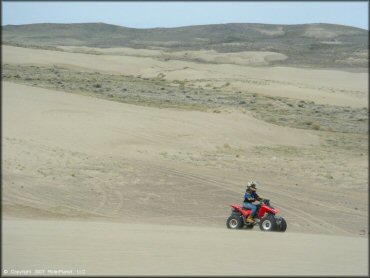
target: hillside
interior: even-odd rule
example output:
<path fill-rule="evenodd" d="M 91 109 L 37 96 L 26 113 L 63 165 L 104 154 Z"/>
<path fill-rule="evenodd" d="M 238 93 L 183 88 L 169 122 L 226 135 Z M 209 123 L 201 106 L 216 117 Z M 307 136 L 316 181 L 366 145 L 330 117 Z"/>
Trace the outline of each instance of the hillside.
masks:
<path fill-rule="evenodd" d="M 193 26 L 170 28 L 136 29 L 100 23 L 82 23 L 80 24 L 48 24 L 8 25 L 3 27 L 3 44 L 40 47 L 64 45 L 65 46 L 83 46 L 104 48 L 121 47 L 152 49 L 157 49 L 169 51 L 194 50 L 214 50 L 221 53 L 229 52 L 260 51 L 279 53 L 286 55 L 288 59 L 278 59 L 270 63 L 277 65 L 285 65 L 344 68 L 367 67 L 368 59 L 368 31 L 361 29 L 347 26 L 328 24 L 283 25 L 236 23 Z"/>

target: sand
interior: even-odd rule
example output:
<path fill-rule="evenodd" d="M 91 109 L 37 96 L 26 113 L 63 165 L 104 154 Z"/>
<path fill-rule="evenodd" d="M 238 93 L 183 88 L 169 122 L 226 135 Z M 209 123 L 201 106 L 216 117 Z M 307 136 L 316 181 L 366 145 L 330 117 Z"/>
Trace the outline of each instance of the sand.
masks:
<path fill-rule="evenodd" d="M 4 220 L 3 268 L 9 272 L 23 270 L 35 275 L 35 270 L 43 270 L 50 275 L 55 271 L 64 271 L 64 275 L 147 275 L 151 276 L 166 275 L 209 275 L 216 276 L 220 275 L 257 276 L 314 275 L 363 276 L 368 274 L 367 261 L 367 240 L 362 238 L 288 233 L 267 233 L 251 231 L 232 231 L 222 228 L 208 228 L 158 225 L 107 223 L 101 222 Z"/>
<path fill-rule="evenodd" d="M 184 151 L 195 149 L 199 151 L 213 149 L 226 143 L 230 143 L 239 148 L 247 147 L 253 145 L 287 145 L 300 146 L 318 143 L 318 138 L 308 132 L 285 127 L 281 127 L 258 120 L 246 114 L 231 113 L 226 115 L 193 111 L 180 111 L 172 109 L 160 109 L 128 105 L 60 92 L 4 82 L 4 112 L 6 116 L 4 126 L 4 134 L 11 137 L 20 137 L 26 133 L 29 140 L 37 140 L 41 143 L 51 146 L 67 148 L 73 151 L 80 151 L 93 154 L 102 154 L 117 155 L 131 151 L 132 147 L 139 146 L 145 149 L 152 148 L 156 149 L 160 146 L 165 151 L 175 150 L 180 148 Z"/>
<path fill-rule="evenodd" d="M 85 47 L 63 46 L 58 46 L 59 49 L 70 52 L 90 53 L 91 54 L 124 56 L 147 57 L 151 57 L 160 59 L 185 60 L 211 63 L 224 64 L 231 64 L 253 66 L 269 65 L 270 62 L 284 60 L 288 57 L 280 53 L 264 51 L 245 51 L 233 53 L 222 53 L 212 50 L 182 51 L 173 51 L 169 52 L 161 50 L 138 49 L 128 48 L 107 48 L 103 49 L 101 48 Z"/>
<path fill-rule="evenodd" d="M 16 275 L 57 273 L 67 275 L 347 275 L 368 275 L 368 187 L 367 183 L 368 155 L 363 148 L 335 147 L 342 138 L 357 140 L 355 135 L 337 134 L 338 140 L 329 132 L 297 129 L 266 123 L 247 113 L 225 111 L 218 113 L 138 106 L 7 82 L 2 82 L 3 220 L 2 273 Z M 249 68 L 231 64 L 225 65 L 198 64 L 182 61 L 160 61 L 153 58 L 81 54 L 19 48 L 4 46 L 3 63 L 52 65 L 121 74 L 141 74 L 149 76 L 165 71 L 167 80 L 182 78 L 211 82 L 222 76 L 222 82 L 233 76 L 231 87 L 244 87 L 243 77 L 255 78 L 269 82 L 254 86 L 265 93 L 356 107 L 368 107 L 364 100 L 367 87 L 364 74 L 330 70 L 316 70 L 285 68 Z M 230 214 L 230 204 L 241 202 L 246 182 L 251 179 L 261 181 L 259 193 L 280 209 L 289 226 L 286 233 L 263 233 L 258 229 L 233 231 L 226 229 L 225 221 Z M 322 96 L 325 88 L 334 88 L 332 93 Z M 286 90 L 289 86 L 297 89 L 297 93 Z M 326 144 L 328 137 L 334 145 Z M 194 68 L 183 69 L 187 65 Z"/>
<path fill-rule="evenodd" d="M 325 70 L 305 69 L 286 67 L 251 67 L 232 64 L 211 64 L 174 60 L 165 61 L 151 57 L 144 57 L 116 55 L 99 55 L 32 49 L 9 46 L 3 46 L 3 63 L 21 64 L 52 65 L 70 68 L 106 72 L 115 74 L 132 75 L 146 77 L 157 77 L 160 73 L 168 80 L 190 80 L 196 84 L 207 82 L 212 84 L 226 82 L 232 83 L 229 90 L 234 91 L 239 90 L 252 91 L 256 93 L 285 97 L 297 98 L 323 104 L 357 107 L 367 107 L 368 73 L 358 73 L 335 70 Z M 254 57 L 259 59 L 259 54 Z"/>

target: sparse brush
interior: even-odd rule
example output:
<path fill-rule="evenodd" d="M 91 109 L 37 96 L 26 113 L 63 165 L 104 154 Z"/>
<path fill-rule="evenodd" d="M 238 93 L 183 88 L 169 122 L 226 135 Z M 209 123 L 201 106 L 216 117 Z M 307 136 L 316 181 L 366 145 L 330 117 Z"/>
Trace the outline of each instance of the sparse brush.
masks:
<path fill-rule="evenodd" d="M 320 130 L 321 128 L 321 127 L 318 123 L 314 123 L 311 125 L 312 129 L 316 130 Z"/>

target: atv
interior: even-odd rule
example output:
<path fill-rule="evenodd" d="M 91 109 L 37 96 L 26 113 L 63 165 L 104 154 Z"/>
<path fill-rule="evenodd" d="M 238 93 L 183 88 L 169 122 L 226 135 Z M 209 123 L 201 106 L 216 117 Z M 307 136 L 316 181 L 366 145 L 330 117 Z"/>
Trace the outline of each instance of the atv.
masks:
<path fill-rule="evenodd" d="M 246 209 L 241 206 L 235 205 L 231 205 L 232 209 L 232 212 L 226 223 L 227 228 L 232 229 L 241 229 L 243 228 L 252 229 L 257 223 L 262 231 L 274 231 L 285 232 L 287 228 L 287 224 L 284 218 L 276 215 L 281 211 L 272 207 L 268 199 L 263 199 L 257 206 L 257 210 L 255 216 L 255 223 L 250 223 L 246 221 L 246 220 L 251 212 L 251 209 Z"/>

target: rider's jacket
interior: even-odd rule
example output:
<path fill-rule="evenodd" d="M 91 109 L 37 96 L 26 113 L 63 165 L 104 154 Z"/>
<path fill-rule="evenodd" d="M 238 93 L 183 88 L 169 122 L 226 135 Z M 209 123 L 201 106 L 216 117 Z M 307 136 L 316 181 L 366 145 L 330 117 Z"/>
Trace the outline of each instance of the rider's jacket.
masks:
<path fill-rule="evenodd" d="M 256 192 L 246 190 L 246 192 L 244 196 L 244 202 L 246 202 L 251 203 L 260 198 Z"/>

